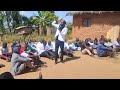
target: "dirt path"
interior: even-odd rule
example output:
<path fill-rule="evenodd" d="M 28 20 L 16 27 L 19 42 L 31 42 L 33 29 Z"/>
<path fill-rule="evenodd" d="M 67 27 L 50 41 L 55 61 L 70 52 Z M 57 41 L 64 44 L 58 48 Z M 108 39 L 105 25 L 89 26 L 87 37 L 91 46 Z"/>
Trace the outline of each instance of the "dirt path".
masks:
<path fill-rule="evenodd" d="M 54 61 L 44 58 L 41 59 L 45 61 L 46 61 L 48 67 L 44 68 L 39 68 L 36 72 L 32 72 L 16 76 L 14 77 L 17 79 L 34 79 L 38 78 L 38 75 L 40 71 L 41 71 L 43 75 L 43 79 L 105 79 L 103 78 L 108 79 L 119 79 L 120 77 L 120 55 L 116 57 L 118 57 L 118 59 L 102 58 L 94 57 L 96 58 L 91 57 L 87 55 L 81 55 L 80 52 L 75 52 L 75 55 L 76 57 L 72 59 L 68 57 L 65 57 L 65 63 L 60 63 L 56 65 L 55 66 Z M 7 62 L 3 60 L 1 60 L 0 63 L 7 65 L 5 66 L 7 67 L 0 68 L 0 73 L 7 71 L 10 71 L 10 63 Z"/>

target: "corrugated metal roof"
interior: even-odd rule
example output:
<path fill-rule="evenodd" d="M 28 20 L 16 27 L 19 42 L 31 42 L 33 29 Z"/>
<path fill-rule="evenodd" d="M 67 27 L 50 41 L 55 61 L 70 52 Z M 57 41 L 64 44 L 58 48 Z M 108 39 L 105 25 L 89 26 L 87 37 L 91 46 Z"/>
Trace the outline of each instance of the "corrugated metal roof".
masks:
<path fill-rule="evenodd" d="M 81 15 L 85 13 L 93 14 L 94 13 L 99 14 L 108 12 L 111 13 L 116 12 L 114 11 L 72 11 L 74 12 L 70 12 L 65 15 L 67 16 L 71 16 L 77 14 L 81 14 Z M 119 10 L 119 12 L 120 12 L 120 11 Z"/>

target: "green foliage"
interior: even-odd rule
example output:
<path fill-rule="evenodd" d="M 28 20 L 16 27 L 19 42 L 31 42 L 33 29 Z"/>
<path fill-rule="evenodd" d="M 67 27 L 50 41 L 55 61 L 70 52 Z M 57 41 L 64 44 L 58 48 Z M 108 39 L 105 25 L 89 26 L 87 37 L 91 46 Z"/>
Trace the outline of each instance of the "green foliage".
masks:
<path fill-rule="evenodd" d="M 42 31 L 43 33 L 44 31 L 42 30 L 46 30 L 47 26 L 51 26 L 51 24 L 53 20 L 58 18 L 53 12 L 47 11 L 38 11 L 38 16 L 34 17 L 33 22 L 36 24 L 34 25 L 39 25 Z"/>
<path fill-rule="evenodd" d="M 69 34 L 73 33 L 72 32 L 72 24 L 73 23 L 69 22 L 67 23 L 68 33 Z"/>
<path fill-rule="evenodd" d="M 8 34 L 5 34 L 3 37 L 3 42 L 11 43 L 16 40 L 23 42 L 24 42 L 24 35 L 10 34 L 12 35 Z M 43 38 L 48 41 L 50 40 L 54 41 L 55 39 L 54 35 L 44 36 L 38 36 L 35 31 L 34 33 L 33 31 L 32 35 L 28 35 L 25 40 L 26 41 L 30 39 L 38 41 L 40 41 L 40 38 Z"/>

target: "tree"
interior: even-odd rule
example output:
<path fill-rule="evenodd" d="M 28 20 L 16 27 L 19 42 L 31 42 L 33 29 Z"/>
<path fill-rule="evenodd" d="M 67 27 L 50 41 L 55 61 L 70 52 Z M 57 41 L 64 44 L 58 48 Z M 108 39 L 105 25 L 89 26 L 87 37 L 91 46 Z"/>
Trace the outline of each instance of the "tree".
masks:
<path fill-rule="evenodd" d="M 72 32 L 72 23 L 70 22 L 68 22 L 66 26 L 67 26 L 68 30 L 68 34 L 71 34 Z"/>
<path fill-rule="evenodd" d="M 14 29 L 19 26 L 22 25 L 22 14 L 21 16 L 20 11 L 12 11 L 12 16 L 11 14 L 12 18 L 12 29 Z M 15 31 L 14 30 L 14 32 L 15 32 Z"/>
<path fill-rule="evenodd" d="M 39 28 L 40 27 L 38 30 L 38 33 L 40 29 L 40 35 L 43 34 L 45 34 L 46 29 L 49 25 L 50 27 L 53 20 L 58 18 L 52 11 L 52 13 L 49 11 L 38 11 L 38 16 L 36 16 L 35 20 L 34 18 L 36 25 L 37 23 Z M 39 33 L 38 34 L 39 36 Z"/>
<path fill-rule="evenodd" d="M 7 21 L 7 26 L 10 32 L 11 32 L 11 26 L 10 26 L 12 19 L 11 14 L 12 16 L 12 11 L 6 11 L 4 12 L 5 16 L 5 20 Z"/>
<path fill-rule="evenodd" d="M 3 11 L 0 11 L 0 33 L 1 39 L 2 41 L 2 37 L 4 33 L 4 16 Z"/>
<path fill-rule="evenodd" d="M 25 16 L 22 16 L 22 22 L 23 20 L 22 24 L 25 25 L 29 25 L 29 18 Z"/>

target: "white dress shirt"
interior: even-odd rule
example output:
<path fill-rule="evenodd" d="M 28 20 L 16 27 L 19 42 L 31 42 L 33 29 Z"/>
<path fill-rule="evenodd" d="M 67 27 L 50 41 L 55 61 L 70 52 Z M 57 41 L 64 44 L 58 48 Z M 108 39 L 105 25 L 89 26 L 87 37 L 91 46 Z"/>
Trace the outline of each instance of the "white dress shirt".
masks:
<path fill-rule="evenodd" d="M 56 32 L 55 37 L 58 36 L 58 40 L 63 41 L 64 43 L 65 39 L 65 36 L 68 30 L 65 26 L 60 33 L 59 29 L 58 31 L 59 25 L 58 23 L 57 25 L 55 20 L 54 22 L 53 20 L 52 25 L 57 28 Z"/>
<path fill-rule="evenodd" d="M 119 46 L 120 46 L 120 45 L 116 40 L 113 44 L 113 48 L 115 48 Z"/>
<path fill-rule="evenodd" d="M 37 50 L 39 55 L 46 50 L 44 50 L 44 45 L 43 44 L 39 42 L 37 45 L 37 49 L 36 47 Z"/>
<path fill-rule="evenodd" d="M 54 48 L 51 42 L 51 45 L 49 45 L 47 44 L 45 48 L 45 50 L 53 50 Z"/>

